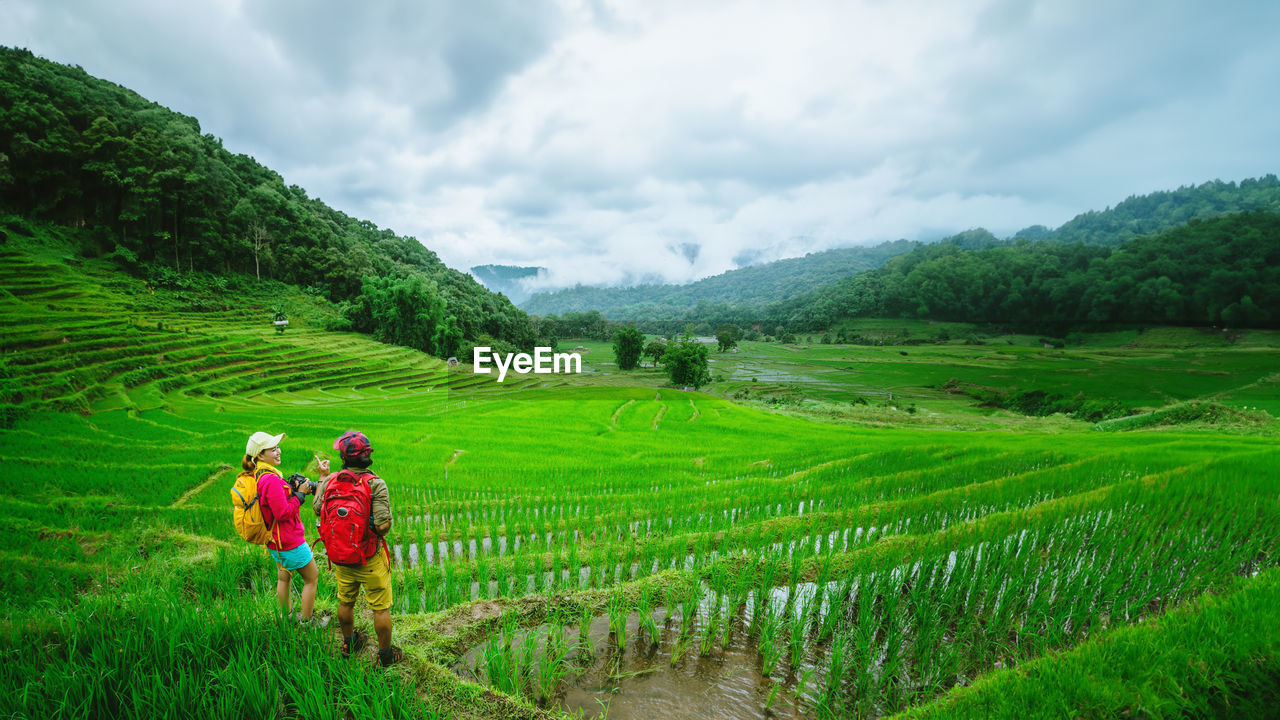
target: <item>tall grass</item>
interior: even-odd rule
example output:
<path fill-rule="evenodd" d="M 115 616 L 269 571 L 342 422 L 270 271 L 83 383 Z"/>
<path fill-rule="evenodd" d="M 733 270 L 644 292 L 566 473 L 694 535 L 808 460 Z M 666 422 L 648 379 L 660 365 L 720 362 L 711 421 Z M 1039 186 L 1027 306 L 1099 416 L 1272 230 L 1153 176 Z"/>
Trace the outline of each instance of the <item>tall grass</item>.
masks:
<path fill-rule="evenodd" d="M 58 614 L 11 617 L 0 643 L 6 661 L 0 664 L 0 700 L 9 713 L 22 717 L 99 718 L 205 717 L 210 718 L 276 717 L 366 717 L 439 716 L 398 680 L 337 656 L 330 636 L 269 619 L 259 606 L 244 599 L 204 600 L 197 605 L 168 594 L 168 587 L 129 585 L 117 596 L 87 597 L 75 608 Z"/>

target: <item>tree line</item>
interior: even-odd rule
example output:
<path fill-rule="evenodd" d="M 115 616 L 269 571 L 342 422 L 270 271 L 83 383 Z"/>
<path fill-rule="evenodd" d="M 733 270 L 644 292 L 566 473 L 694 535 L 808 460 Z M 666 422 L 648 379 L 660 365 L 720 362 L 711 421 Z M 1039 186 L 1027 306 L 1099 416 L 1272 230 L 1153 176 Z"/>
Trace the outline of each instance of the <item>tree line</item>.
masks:
<path fill-rule="evenodd" d="M 806 294 L 759 309 L 702 303 L 677 316 L 648 316 L 616 321 L 595 310 L 533 318 L 543 334 L 606 339 L 624 322 L 653 333 L 709 335 L 735 331 L 734 339 L 787 338 L 791 333 L 824 331 L 852 317 L 907 318 L 993 324 L 1013 330 L 1059 334 L 1076 327 L 1122 324 L 1280 328 L 1280 213 L 1256 210 L 1187 223 L 1156 235 L 1134 238 L 1118 247 L 1044 240 L 1001 241 L 980 230 L 955 236 L 957 241 L 935 243 L 889 259 L 882 267 L 854 275 Z"/>
<path fill-rule="evenodd" d="M 928 245 L 902 240 L 869 248 L 845 248 L 734 270 L 684 286 L 648 285 L 624 288 L 579 287 L 534 295 L 521 306 L 533 313 L 546 314 L 599 310 L 614 320 L 632 322 L 650 332 L 677 333 L 692 323 L 698 335 L 709 335 L 716 326 L 728 323 L 744 328 L 758 328 L 765 334 L 777 334 L 779 324 L 793 331 L 820 329 L 852 307 L 855 314 L 866 312 L 866 305 L 849 298 L 848 286 L 877 276 L 873 273 L 854 283 L 860 273 L 884 266 L 892 258 L 904 258 L 915 250 L 915 259 L 898 261 L 913 264 L 940 254 L 1049 243 L 1071 246 L 1082 244 L 1115 248 L 1137 237 L 1156 235 L 1196 220 L 1206 220 L 1252 210 L 1280 210 L 1280 179 L 1271 174 L 1237 183 L 1217 180 L 1128 198 L 1112 208 L 1080 214 L 1055 230 L 1039 225 L 1024 228 L 1008 238 L 999 238 L 983 228 L 970 229 Z M 994 313 L 981 302 L 962 307 L 965 318 L 983 316 L 1024 324 L 1029 318 L 1007 317 L 1015 313 Z M 931 311 L 919 316 L 920 303 L 904 301 L 908 307 L 884 308 L 902 317 L 935 317 Z M 1253 311 L 1242 305 L 1244 318 L 1252 319 Z M 859 293 L 881 292 L 859 286 Z M 1093 315 L 1111 318 L 1109 313 L 1096 311 Z M 1023 277 L 1023 283 L 1036 281 L 1034 277 Z M 917 294 L 929 300 L 927 290 Z M 1235 310 L 1227 318 L 1237 319 Z"/>
<path fill-rule="evenodd" d="M 853 274 L 880 266 L 889 258 L 918 247 L 919 243 L 900 240 L 869 247 L 842 248 L 810 253 L 805 256 L 738 268 L 684 285 L 656 284 L 609 288 L 578 286 L 553 292 L 536 293 L 520 305 L 527 311 L 541 315 L 598 310 L 620 320 L 653 319 L 682 323 L 690 309 L 715 306 L 758 310 L 778 300 L 802 294 L 818 284 L 825 284 Z"/>
<path fill-rule="evenodd" d="M 532 321 L 503 296 L 487 291 L 470 276 L 449 268 L 420 242 L 336 211 L 248 156 L 227 151 L 218 138 L 201 132 L 198 121 L 153 103 L 123 87 L 88 75 L 83 69 L 42 60 L 25 50 L 0 47 L 0 209 L 30 219 L 84 229 L 86 252 L 109 256 L 136 272 L 161 267 L 172 273 L 242 273 L 310 288 L 347 307 L 353 328 L 442 356 L 461 352 L 468 341 L 498 340 L 526 350 L 538 341 Z"/>
<path fill-rule="evenodd" d="M 1125 324 L 1212 325 L 1265 328 L 1280 327 L 1280 213 L 1258 210 L 1204 220 L 1197 220 L 1156 235 L 1135 238 L 1116 248 L 1080 243 L 1018 241 L 1012 245 L 969 251 L 949 244 L 929 245 L 890 260 L 884 267 L 852 277 L 799 298 L 772 306 L 759 319 L 767 326 L 781 325 L 800 331 L 825 329 L 843 317 L 894 317 L 1003 324 L 1016 329 L 1059 330 L 1082 325 Z"/>
<path fill-rule="evenodd" d="M 1185 224 L 1194 219 L 1206 219 L 1260 209 L 1280 210 L 1280 180 L 1273 173 L 1262 177 L 1246 179 L 1238 183 L 1216 180 L 1168 191 L 1158 191 L 1139 196 L 1131 196 L 1112 208 L 1082 213 L 1053 231 L 1040 227 L 1027 228 L 1017 234 L 1030 240 L 1045 239 L 1071 244 L 1079 242 L 1118 246 L 1133 238 L 1158 234 Z"/>

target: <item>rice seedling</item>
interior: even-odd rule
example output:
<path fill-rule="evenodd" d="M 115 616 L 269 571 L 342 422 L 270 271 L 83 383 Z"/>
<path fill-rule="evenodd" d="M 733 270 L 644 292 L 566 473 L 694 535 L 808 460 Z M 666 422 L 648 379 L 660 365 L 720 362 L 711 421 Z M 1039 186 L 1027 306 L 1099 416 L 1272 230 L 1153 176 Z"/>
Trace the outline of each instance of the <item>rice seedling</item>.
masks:
<path fill-rule="evenodd" d="M 807 668 L 798 674 L 793 694 L 793 706 L 798 710 L 803 703 L 808 701 L 807 690 L 812 679 L 816 671 L 816 668 Z"/>
<path fill-rule="evenodd" d="M 547 582 L 546 573 L 538 563 L 536 558 L 530 559 L 530 567 L 532 578 L 532 592 L 536 594 L 540 594 L 547 589 Z"/>
<path fill-rule="evenodd" d="M 625 651 L 627 632 L 627 623 L 630 611 L 630 607 L 627 599 L 621 590 L 615 590 L 610 597 L 607 607 L 609 617 L 610 631 L 616 647 L 620 653 Z"/>
<path fill-rule="evenodd" d="M 548 618 L 547 633 L 544 640 L 542 653 L 537 668 L 536 682 L 537 684 L 536 693 L 539 703 L 545 706 L 554 698 L 560 684 L 572 671 L 567 658 L 571 649 L 566 640 L 564 619 L 557 614 Z"/>
<path fill-rule="evenodd" d="M 813 612 L 808 606 L 796 605 L 786 624 L 788 633 L 788 646 L 790 666 L 793 672 L 799 670 L 807 649 L 805 641 L 810 612 Z M 838 615 L 837 611 L 828 611 L 828 615 Z"/>
<path fill-rule="evenodd" d="M 771 684 L 769 693 L 764 706 L 764 710 L 767 712 L 771 709 L 781 687 L 781 682 L 776 680 Z"/>
<path fill-rule="evenodd" d="M 515 636 L 515 623 L 513 618 L 509 618 L 501 625 L 501 631 L 491 636 L 484 646 L 484 665 L 488 682 L 497 689 L 512 695 L 518 694 L 520 673 L 513 647 Z"/>
<path fill-rule="evenodd" d="M 693 641 L 693 637 L 682 634 L 677 637 L 671 652 L 670 665 L 674 668 L 686 654 Z"/>
<path fill-rule="evenodd" d="M 512 593 L 509 584 L 510 569 L 508 564 L 499 562 L 494 564 L 496 589 L 495 596 L 497 598 L 511 597 Z"/>
<path fill-rule="evenodd" d="M 531 699 L 537 699 L 536 689 L 537 685 L 535 677 L 536 667 L 537 647 L 532 632 L 525 634 L 521 641 L 518 659 L 515 665 L 515 669 L 517 692 Z"/>
<path fill-rule="evenodd" d="M 494 570 L 491 566 L 485 559 L 481 558 L 476 560 L 475 569 L 478 585 L 478 597 L 481 599 L 489 599 L 491 596 L 491 574 Z"/>
<path fill-rule="evenodd" d="M 767 607 L 760 612 L 762 619 L 758 645 L 762 663 L 762 676 L 771 677 L 776 670 L 777 664 L 783 653 L 779 640 L 781 621 L 779 614 L 771 611 Z"/>
<path fill-rule="evenodd" d="M 833 639 L 829 653 L 824 686 L 815 704 L 815 709 L 819 716 L 835 717 L 840 715 L 844 706 L 844 695 L 842 691 L 842 684 L 848 668 L 851 641 L 848 634 L 840 633 Z"/>
<path fill-rule="evenodd" d="M 650 647 L 656 647 L 660 641 L 660 631 L 654 618 L 653 603 L 654 590 L 652 586 L 644 586 L 641 591 L 637 608 L 639 620 L 639 628 L 638 632 L 642 637 L 646 637 Z"/>
<path fill-rule="evenodd" d="M 719 636 L 720 623 L 724 622 L 721 615 L 721 598 L 717 592 L 712 602 L 710 611 L 706 616 L 706 621 L 703 625 L 700 635 L 700 655 L 705 656 L 710 654 Z"/>
<path fill-rule="evenodd" d="M 564 571 L 562 566 L 561 553 L 553 553 L 552 558 L 551 576 L 548 590 L 553 592 L 559 590 L 563 587 L 562 576 Z"/>
<path fill-rule="evenodd" d="M 577 658 L 580 663 L 585 664 L 590 663 L 594 656 L 594 649 L 590 639 L 590 628 L 594 615 L 590 607 L 584 603 L 579 612 L 578 617 L 579 634 L 577 644 Z"/>

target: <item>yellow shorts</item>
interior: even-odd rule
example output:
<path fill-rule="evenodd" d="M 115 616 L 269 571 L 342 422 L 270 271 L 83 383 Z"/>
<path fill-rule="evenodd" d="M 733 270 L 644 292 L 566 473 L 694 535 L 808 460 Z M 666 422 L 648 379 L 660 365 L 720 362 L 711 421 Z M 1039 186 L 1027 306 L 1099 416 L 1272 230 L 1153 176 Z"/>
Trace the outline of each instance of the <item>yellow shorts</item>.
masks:
<path fill-rule="evenodd" d="M 376 611 L 389 609 L 392 603 L 392 589 L 389 568 L 385 551 L 380 547 L 378 552 L 362 567 L 349 567 L 334 565 L 337 584 L 337 596 L 340 603 L 351 604 L 358 598 L 361 586 L 365 589 L 366 599 L 371 609 Z"/>

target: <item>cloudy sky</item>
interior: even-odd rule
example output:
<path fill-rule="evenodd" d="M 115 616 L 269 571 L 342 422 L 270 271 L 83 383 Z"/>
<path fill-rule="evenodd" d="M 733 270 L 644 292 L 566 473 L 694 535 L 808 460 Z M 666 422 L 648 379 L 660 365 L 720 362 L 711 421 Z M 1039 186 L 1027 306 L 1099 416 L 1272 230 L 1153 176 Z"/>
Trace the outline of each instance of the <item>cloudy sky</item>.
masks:
<path fill-rule="evenodd" d="M 1002 236 L 1032 224 L 1059 225 L 1081 211 L 1111 206 L 1128 196 L 1216 179 L 1236 180 L 1280 171 L 1280 2 L 913 0 L 613 1 L 319 2 L 311 0 L 192 2 L 165 0 L 0 0 L 0 40 L 124 85 L 179 112 L 194 116 L 231 151 L 247 153 L 340 210 L 419 239 L 455 268 L 494 263 L 545 266 L 549 284 L 687 281 L 751 262 L 904 237 L 927 240 L 981 225 Z"/>

